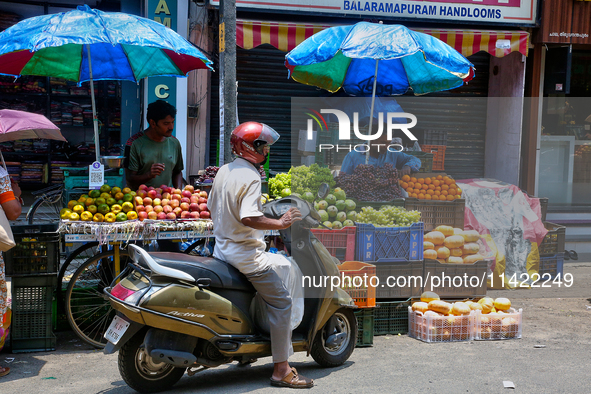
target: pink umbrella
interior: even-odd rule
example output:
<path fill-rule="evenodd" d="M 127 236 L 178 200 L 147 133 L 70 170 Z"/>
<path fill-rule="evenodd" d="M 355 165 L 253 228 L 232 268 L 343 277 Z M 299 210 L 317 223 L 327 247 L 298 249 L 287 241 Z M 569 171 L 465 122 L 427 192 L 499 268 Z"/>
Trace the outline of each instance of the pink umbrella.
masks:
<path fill-rule="evenodd" d="M 0 142 L 24 139 L 50 139 L 63 141 L 67 141 L 61 133 L 59 128 L 43 115 L 15 110 L 5 109 L 0 111 Z"/>

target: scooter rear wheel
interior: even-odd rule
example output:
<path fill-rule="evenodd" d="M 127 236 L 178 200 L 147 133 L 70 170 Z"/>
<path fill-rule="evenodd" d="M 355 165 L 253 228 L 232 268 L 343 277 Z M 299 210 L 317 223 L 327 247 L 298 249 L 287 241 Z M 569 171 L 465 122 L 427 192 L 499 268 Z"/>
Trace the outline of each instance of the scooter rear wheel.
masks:
<path fill-rule="evenodd" d="M 118 363 L 120 373 L 124 381 L 133 389 L 141 393 L 153 393 L 168 390 L 182 378 L 186 369 L 177 367 L 164 363 L 157 363 L 147 354 L 142 346 L 146 332 L 143 329 L 134 336 L 119 350 Z"/>
<path fill-rule="evenodd" d="M 330 321 L 326 323 L 324 327 L 317 333 L 312 346 L 311 354 L 314 360 L 320 365 L 324 367 L 335 367 L 343 364 L 351 355 L 356 345 L 357 339 L 357 321 L 353 312 L 351 309 L 341 308 L 333 316 L 336 320 L 334 330 L 329 333 L 329 327 Z M 345 333 L 345 337 L 340 344 L 330 346 L 325 342 L 331 335 Z"/>

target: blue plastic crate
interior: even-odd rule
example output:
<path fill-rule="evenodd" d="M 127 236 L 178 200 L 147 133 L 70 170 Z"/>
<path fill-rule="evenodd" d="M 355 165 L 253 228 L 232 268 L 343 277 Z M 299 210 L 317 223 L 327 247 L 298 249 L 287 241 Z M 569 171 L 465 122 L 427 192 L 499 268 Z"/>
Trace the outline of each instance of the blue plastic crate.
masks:
<path fill-rule="evenodd" d="M 540 264 L 539 268 L 540 280 L 543 281 L 548 279 L 547 275 L 544 278 L 544 274 L 550 274 L 552 279 L 556 278 L 558 274 L 562 279 L 563 273 L 564 255 L 563 251 L 553 256 L 544 257 L 540 257 Z"/>
<path fill-rule="evenodd" d="M 357 229 L 356 256 L 356 260 L 364 262 L 378 262 L 382 263 L 410 261 L 415 260 L 423 260 L 423 250 L 424 224 L 421 222 L 412 224 L 410 227 L 376 227 L 371 224 L 356 223 Z"/>

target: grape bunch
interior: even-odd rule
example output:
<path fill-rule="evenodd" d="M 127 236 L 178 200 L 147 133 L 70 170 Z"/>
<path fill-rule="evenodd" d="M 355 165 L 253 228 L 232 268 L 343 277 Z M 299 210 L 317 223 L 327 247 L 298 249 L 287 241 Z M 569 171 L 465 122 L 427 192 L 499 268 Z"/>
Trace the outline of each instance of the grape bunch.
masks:
<path fill-rule="evenodd" d="M 208 166 L 205 170 L 204 174 L 200 175 L 196 182 L 196 183 L 200 184 L 201 183 L 212 183 L 219 169 L 219 167 L 215 166 Z"/>
<path fill-rule="evenodd" d="M 386 205 L 380 208 L 380 210 L 376 210 L 371 207 L 362 207 L 361 211 L 357 215 L 356 222 L 372 224 L 378 227 L 408 227 L 412 224 L 421 221 L 421 213 L 418 211 L 408 211 L 401 207 L 397 207 Z"/>
<path fill-rule="evenodd" d="M 318 192 L 319 188 L 322 183 L 327 183 L 331 189 L 335 186 L 335 181 L 329 168 L 319 166 L 318 164 L 314 163 L 310 167 L 304 166 L 292 167 L 289 172 L 291 175 L 291 192 L 302 195 L 308 192 L 315 194 Z"/>
<path fill-rule="evenodd" d="M 354 170 L 353 174 L 349 175 L 344 173 L 339 174 L 335 179 L 337 186 L 342 188 L 350 198 L 354 198 L 360 201 L 391 201 L 397 198 L 402 198 L 398 180 L 398 171 L 390 162 L 381 167 L 377 167 L 370 165 L 358 165 Z"/>
<path fill-rule="evenodd" d="M 291 175 L 288 173 L 278 173 L 274 178 L 270 178 L 268 183 L 269 187 L 269 193 L 273 196 L 283 196 L 283 194 L 287 194 L 287 191 L 284 189 L 290 189 L 290 195 L 291 193 Z"/>

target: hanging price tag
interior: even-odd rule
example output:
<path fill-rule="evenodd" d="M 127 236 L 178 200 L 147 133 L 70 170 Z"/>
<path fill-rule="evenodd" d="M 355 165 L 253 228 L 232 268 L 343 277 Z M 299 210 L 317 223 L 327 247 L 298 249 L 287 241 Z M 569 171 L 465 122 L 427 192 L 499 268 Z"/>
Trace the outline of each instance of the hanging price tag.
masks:
<path fill-rule="evenodd" d="M 104 165 L 97 161 L 89 166 L 89 189 L 100 189 L 104 184 Z"/>

